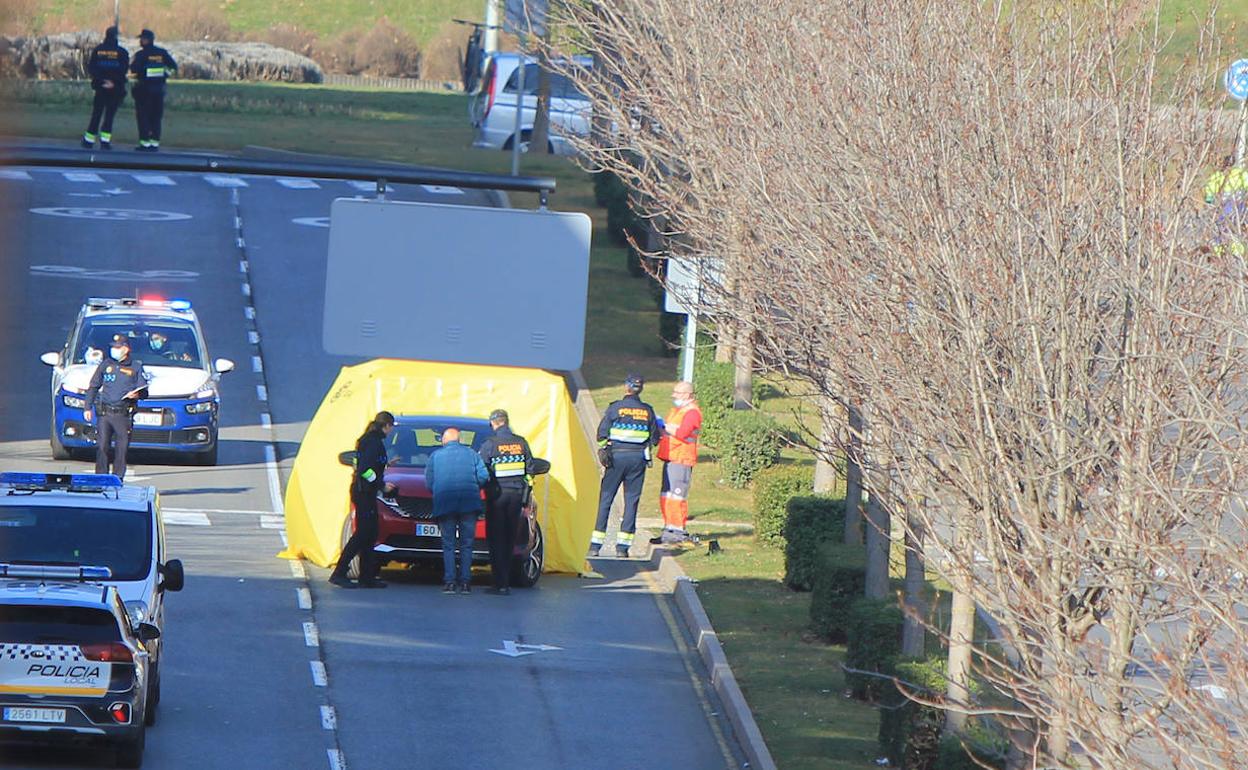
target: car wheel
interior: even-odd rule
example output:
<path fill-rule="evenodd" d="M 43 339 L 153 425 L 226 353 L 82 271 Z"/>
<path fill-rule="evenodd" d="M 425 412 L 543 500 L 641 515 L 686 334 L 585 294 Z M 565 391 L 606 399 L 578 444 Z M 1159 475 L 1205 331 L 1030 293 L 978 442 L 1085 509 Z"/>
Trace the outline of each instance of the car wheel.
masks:
<path fill-rule="evenodd" d="M 145 747 L 145 728 L 141 726 L 135 736 L 119 744 L 116 749 L 116 763 L 118 767 L 129 768 L 138 768 L 142 766 Z"/>
<path fill-rule="evenodd" d="M 214 437 L 213 445 L 211 449 L 204 452 L 194 454 L 194 464 L 202 466 L 215 466 L 218 462 L 218 454 L 219 445 Z"/>
<path fill-rule="evenodd" d="M 534 520 L 534 546 L 525 558 L 513 565 L 512 584 L 518 587 L 528 588 L 533 586 L 537 583 L 541 576 L 544 563 L 544 536 L 539 523 Z"/>
<path fill-rule="evenodd" d="M 521 153 L 528 153 L 530 148 L 530 142 L 531 130 L 523 130 L 521 136 L 521 140 L 520 149 Z M 514 140 L 514 135 L 506 141 L 503 147 L 503 151 L 511 151 Z M 548 140 L 548 153 L 552 155 L 555 154 L 554 151 L 553 143 Z"/>
<path fill-rule="evenodd" d="M 55 420 L 53 420 L 50 432 L 50 441 L 52 456 L 53 460 L 68 460 L 72 458 L 72 450 L 64 446 L 59 437 Z"/>
<path fill-rule="evenodd" d="M 349 514 L 345 520 L 341 538 L 341 547 L 345 549 L 347 543 L 350 539 L 353 533 L 352 526 L 353 514 Z M 347 568 L 346 573 L 347 577 L 351 579 L 358 580 L 360 573 L 360 558 L 357 556 L 352 559 Z"/>
<path fill-rule="evenodd" d="M 144 722 L 145 726 L 151 727 L 155 725 L 157 720 L 158 707 L 160 702 L 161 693 L 159 671 L 158 667 L 153 667 L 149 675 L 150 679 L 148 694 L 146 700 L 146 706 Z"/>

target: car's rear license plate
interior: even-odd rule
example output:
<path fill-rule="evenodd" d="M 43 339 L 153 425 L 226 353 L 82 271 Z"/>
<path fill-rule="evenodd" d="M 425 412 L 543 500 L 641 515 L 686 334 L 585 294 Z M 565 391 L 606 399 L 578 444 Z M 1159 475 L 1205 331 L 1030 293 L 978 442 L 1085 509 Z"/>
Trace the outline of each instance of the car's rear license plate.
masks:
<path fill-rule="evenodd" d="M 440 527 L 435 524 L 427 524 L 417 523 L 415 526 L 415 534 L 418 536 L 430 536 L 439 537 L 441 534 Z"/>
<path fill-rule="evenodd" d="M 64 723 L 66 719 L 66 709 L 19 707 L 6 707 L 3 711 L 3 719 L 7 722 L 59 723 Z"/>
<path fill-rule="evenodd" d="M 150 412 L 137 412 L 134 416 L 134 422 L 136 425 L 155 426 L 160 426 L 162 423 L 162 414 Z"/>

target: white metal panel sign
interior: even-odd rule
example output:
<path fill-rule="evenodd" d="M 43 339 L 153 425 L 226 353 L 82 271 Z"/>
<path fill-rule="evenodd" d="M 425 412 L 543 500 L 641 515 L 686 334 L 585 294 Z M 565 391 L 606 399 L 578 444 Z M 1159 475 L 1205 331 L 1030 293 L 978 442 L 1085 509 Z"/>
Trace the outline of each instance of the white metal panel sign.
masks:
<path fill-rule="evenodd" d="M 339 198 L 332 204 L 322 345 L 331 354 L 527 367 L 569 371 L 579 368 L 583 359 L 591 221 L 579 212 L 534 211 L 424 203 Z"/>
<path fill-rule="evenodd" d="M 722 281 L 722 265 L 718 259 L 684 259 L 672 257 L 668 260 L 665 282 L 666 287 L 664 308 L 667 312 L 687 314 L 691 313 L 698 314 L 713 311 Z"/>

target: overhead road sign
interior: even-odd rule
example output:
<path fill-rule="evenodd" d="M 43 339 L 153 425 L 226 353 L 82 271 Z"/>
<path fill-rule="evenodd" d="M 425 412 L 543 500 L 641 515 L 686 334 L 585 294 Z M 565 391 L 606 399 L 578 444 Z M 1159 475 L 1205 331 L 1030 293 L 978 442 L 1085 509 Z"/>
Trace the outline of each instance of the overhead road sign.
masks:
<path fill-rule="evenodd" d="M 1232 63 L 1226 72 L 1224 78 L 1224 84 L 1230 96 L 1242 102 L 1248 100 L 1248 59 L 1241 59 Z"/>

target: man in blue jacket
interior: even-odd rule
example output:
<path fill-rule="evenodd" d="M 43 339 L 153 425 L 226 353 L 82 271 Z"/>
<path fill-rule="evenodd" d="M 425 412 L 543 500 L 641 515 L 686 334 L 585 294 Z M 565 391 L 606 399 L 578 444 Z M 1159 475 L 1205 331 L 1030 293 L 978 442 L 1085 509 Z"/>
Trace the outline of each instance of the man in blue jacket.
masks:
<path fill-rule="evenodd" d="M 480 456 L 468 446 L 459 443 L 460 432 L 457 428 L 451 427 L 443 431 L 441 438 L 443 446 L 431 454 L 425 469 L 425 481 L 433 496 L 433 515 L 437 519 L 441 532 L 444 567 L 444 594 L 470 593 L 471 566 L 476 522 L 483 509 L 481 491 L 490 476 Z M 458 572 L 455 563 L 457 553 L 459 558 Z"/>

